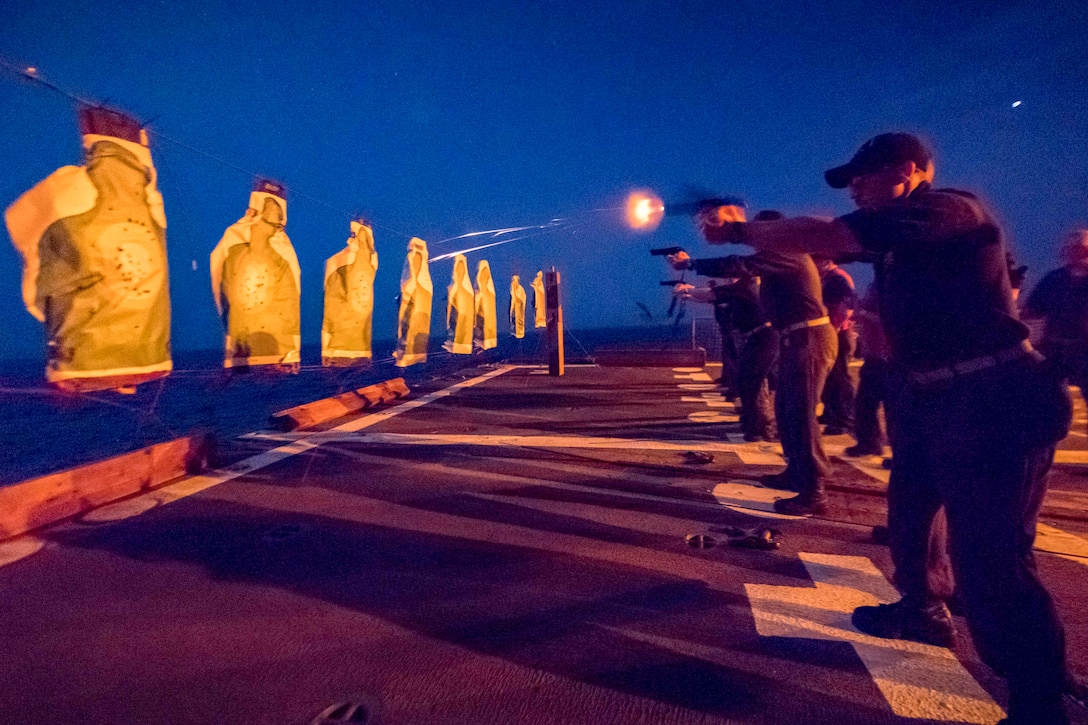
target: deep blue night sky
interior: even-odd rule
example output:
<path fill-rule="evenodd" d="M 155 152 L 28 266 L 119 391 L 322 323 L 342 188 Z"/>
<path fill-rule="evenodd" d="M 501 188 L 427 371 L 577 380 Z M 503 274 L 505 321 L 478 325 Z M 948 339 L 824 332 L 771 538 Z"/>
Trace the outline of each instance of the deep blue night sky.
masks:
<path fill-rule="evenodd" d="M 894 128 L 922 133 L 937 149 L 938 183 L 981 192 L 1005 222 L 1015 252 L 1030 266 L 1029 287 L 1055 262 L 1055 244 L 1064 231 L 1088 222 L 1088 64 L 1083 47 L 1088 5 L 1075 2 L 897 2 L 874 2 L 514 1 L 261 3 L 4 0 L 0 60 L 33 67 L 54 83 L 151 121 L 152 130 L 289 185 L 288 228 L 303 269 L 303 342 L 319 342 L 323 264 L 346 240 L 349 211 L 372 218 L 379 252 L 375 338 L 393 336 L 396 294 L 408 235 L 434 241 L 471 231 L 585 215 L 579 231 L 547 234 L 469 256 L 490 259 L 504 308 L 509 274 L 519 270 L 526 284 L 537 269 L 554 264 L 564 273 L 567 326 L 592 327 L 639 323 L 636 301 L 664 310 L 663 265 L 645 254 L 650 246 L 681 243 L 697 254 L 708 252 L 684 220 L 670 220 L 651 237 L 626 233 L 617 214 L 590 211 L 618 206 L 632 187 L 649 187 L 673 199 L 689 184 L 744 195 L 755 208 L 839 214 L 851 208 L 847 195 L 824 187 L 822 170 L 845 161 L 866 137 Z M 222 334 L 209 290 L 207 259 L 223 230 L 243 213 L 251 180 L 246 174 L 159 138 L 152 143 L 167 206 L 175 349 L 219 348 Z M 58 167 L 81 161 L 73 102 L 0 68 L 0 208 Z M 4 230 L 0 247 L 0 358 L 42 356 L 41 326 L 23 310 L 19 290 L 20 262 Z M 432 264 L 439 313 L 451 263 Z M 457 249 L 456 242 L 431 248 L 432 255 Z"/>

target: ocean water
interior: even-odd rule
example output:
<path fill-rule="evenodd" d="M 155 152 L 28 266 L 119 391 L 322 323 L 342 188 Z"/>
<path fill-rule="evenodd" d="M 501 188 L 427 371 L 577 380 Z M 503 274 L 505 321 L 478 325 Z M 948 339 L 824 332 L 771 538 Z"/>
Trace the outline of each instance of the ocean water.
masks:
<path fill-rule="evenodd" d="M 134 395 L 101 392 L 79 395 L 56 391 L 46 386 L 41 361 L 0 360 L 0 423 L 4 438 L 0 450 L 0 487 L 98 460 L 196 432 L 209 432 L 222 440 L 269 427 L 269 417 L 277 411 L 395 377 L 404 377 L 410 387 L 434 382 L 469 366 L 495 362 L 543 363 L 547 360 L 542 333 L 530 330 L 522 342 L 503 334 L 497 349 L 473 356 L 454 356 L 440 349 L 443 338 L 432 335 L 432 349 L 427 363 L 403 369 L 394 367 L 392 360 L 393 341 L 375 341 L 375 363 L 368 369 L 320 367 L 320 349 L 303 348 L 303 367 L 298 376 L 257 370 L 241 375 L 221 368 L 221 351 L 175 352 L 175 371 L 169 377 L 140 386 Z M 606 347 L 690 347 L 691 327 L 649 326 L 645 327 L 569 332 L 564 340 L 568 363 L 591 361 L 594 350 Z"/>

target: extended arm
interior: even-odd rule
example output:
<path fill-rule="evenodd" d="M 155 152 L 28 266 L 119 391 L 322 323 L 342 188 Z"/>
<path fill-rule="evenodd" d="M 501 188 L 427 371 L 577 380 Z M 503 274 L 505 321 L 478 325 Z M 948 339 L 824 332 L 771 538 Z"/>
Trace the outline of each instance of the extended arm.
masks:
<path fill-rule="evenodd" d="M 745 243 L 759 250 L 789 253 L 806 253 L 832 257 L 861 254 L 865 252 L 848 226 L 840 220 L 807 216 L 771 221 L 730 224 L 718 226 L 707 224 L 702 227 L 702 233 L 711 244 Z"/>
<path fill-rule="evenodd" d="M 697 275 L 710 277 L 723 278 L 758 276 L 759 272 L 752 272 L 749 263 L 750 257 L 734 255 L 725 257 L 690 260 L 690 267 Z"/>

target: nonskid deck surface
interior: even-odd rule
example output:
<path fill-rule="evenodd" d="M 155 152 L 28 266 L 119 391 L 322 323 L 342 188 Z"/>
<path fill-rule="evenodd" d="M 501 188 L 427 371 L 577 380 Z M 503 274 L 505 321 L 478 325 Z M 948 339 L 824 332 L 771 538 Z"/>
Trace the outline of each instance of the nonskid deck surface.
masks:
<path fill-rule="evenodd" d="M 996 722 L 1006 695 L 962 635 L 953 651 L 867 637 L 849 626 L 849 612 L 857 605 L 894 599 L 887 549 L 871 542 L 869 532 L 886 515 L 879 462 L 836 457 L 831 512 L 821 520 L 771 518 L 767 510 L 778 493 L 755 485 L 753 477 L 784 465 L 777 445 L 742 443 L 735 414 L 703 370 L 571 368 L 558 380 L 535 368 L 501 366 L 469 371 L 414 391 L 408 402 L 301 434 L 257 432 L 226 444 L 228 466 L 0 547 L 0 605 L 3 609 L 0 722 L 307 723 L 333 702 L 365 702 L 380 723 L 803 723 Z M 1040 544 L 1039 564 L 1064 618 L 1075 669 L 1088 673 L 1088 616 L 1080 605 L 1088 594 L 1085 523 L 1053 518 Z M 1055 495 L 1075 503 L 1085 492 L 1079 473 L 1085 440 L 1071 435 L 1054 475 Z M 727 546 L 730 527 L 780 529 L 783 547 L 770 553 Z M 691 533 L 717 544 L 706 549 L 688 545 Z M 689 452 L 709 454 L 710 463 L 692 463 Z M 827 439 L 833 453 L 851 441 Z"/>

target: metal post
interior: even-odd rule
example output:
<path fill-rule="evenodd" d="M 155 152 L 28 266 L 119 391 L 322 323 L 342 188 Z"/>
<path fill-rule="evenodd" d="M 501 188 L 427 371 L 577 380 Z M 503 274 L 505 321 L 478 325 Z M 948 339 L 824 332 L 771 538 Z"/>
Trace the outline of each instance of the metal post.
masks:
<path fill-rule="evenodd" d="M 560 294 L 560 273 L 553 267 L 544 276 L 546 304 L 546 329 L 548 346 L 549 376 L 563 376 L 565 367 L 563 321 Z"/>

